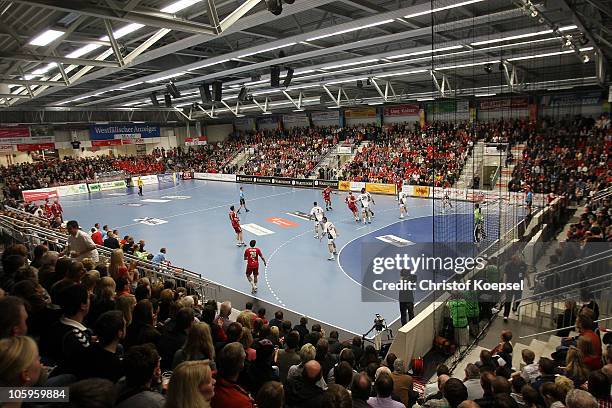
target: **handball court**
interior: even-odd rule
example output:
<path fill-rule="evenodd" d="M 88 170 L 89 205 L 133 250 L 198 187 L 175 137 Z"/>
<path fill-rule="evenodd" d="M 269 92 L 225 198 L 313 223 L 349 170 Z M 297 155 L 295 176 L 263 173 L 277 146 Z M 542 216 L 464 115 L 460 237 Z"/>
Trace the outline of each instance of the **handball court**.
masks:
<path fill-rule="evenodd" d="M 242 184 L 250 213 L 239 213 L 246 243 L 255 238 L 268 264 L 266 268 L 260 261 L 258 291 L 254 297 L 276 304 L 355 334 L 364 334 L 371 328 L 375 313 L 382 315 L 390 325 L 399 319 L 398 301 L 375 293 L 368 293 L 369 302 L 362 301 L 362 243 L 374 240 L 421 242 L 432 242 L 435 224 L 436 240 L 472 242 L 472 203 L 454 202 L 454 207 L 442 213 L 440 200 L 409 198 L 408 216 L 400 221 L 397 197 L 375 195 L 374 218 L 371 225 L 356 223 L 345 203 L 346 191 L 332 195 L 333 209 L 325 214 L 335 224 L 339 234 L 336 243 L 339 252 L 336 261 L 328 261 L 327 241 L 314 239 L 313 222 L 305 218 L 315 200 L 324 208 L 320 190 L 262 185 Z M 136 189 L 118 190 L 62 198 L 65 220 L 76 219 L 87 233 L 96 222 L 118 230 L 121 238 L 126 235 L 145 240 L 147 251 L 156 255 L 161 247 L 167 248 L 167 258 L 172 264 L 198 273 L 205 278 L 249 295 L 251 288 L 245 276 L 244 248 L 236 246 L 235 236 L 228 217 L 229 205 L 238 206 L 240 184 L 226 182 L 195 180 L 184 180 L 175 185 L 144 185 L 144 197 L 137 196 Z M 417 291 L 414 296 L 416 303 L 428 294 Z M 445 231 L 437 232 L 442 224 Z M 271 316 L 275 310 L 267 310 Z"/>

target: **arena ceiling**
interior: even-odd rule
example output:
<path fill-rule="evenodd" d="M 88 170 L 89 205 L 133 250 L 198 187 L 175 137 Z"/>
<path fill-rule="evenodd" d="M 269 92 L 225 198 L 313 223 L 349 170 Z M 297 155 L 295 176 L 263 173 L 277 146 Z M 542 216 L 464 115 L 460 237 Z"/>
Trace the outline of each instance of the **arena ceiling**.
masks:
<path fill-rule="evenodd" d="M 45 112 L 79 112 L 85 120 L 94 120 L 100 112 L 116 112 L 131 119 L 148 117 L 146 112 L 196 119 L 318 109 L 449 98 L 552 91 L 606 85 L 607 56 L 612 52 L 611 5 L 607 0 L 415 0 L 296 0 L 291 4 L 284 3 L 282 13 L 276 16 L 268 10 L 271 0 L 0 0 L 0 112 L 26 112 L 44 122 Z M 221 80 L 224 94 L 220 103 L 202 103 L 198 86 Z M 163 95 L 168 81 L 173 81 L 181 94 L 166 108 Z M 270 87 L 270 71 L 273 66 L 281 68 L 280 87 Z M 288 69 L 293 69 L 293 77 L 287 88 L 283 84 Z M 156 91 L 161 105 L 153 106 L 150 94 Z M 241 89 L 248 98 L 238 102 Z"/>

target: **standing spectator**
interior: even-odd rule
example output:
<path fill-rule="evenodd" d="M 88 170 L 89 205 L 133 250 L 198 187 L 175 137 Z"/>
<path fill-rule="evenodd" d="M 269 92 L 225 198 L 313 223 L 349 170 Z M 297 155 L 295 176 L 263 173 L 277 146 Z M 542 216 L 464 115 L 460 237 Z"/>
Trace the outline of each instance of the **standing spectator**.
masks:
<path fill-rule="evenodd" d="M 150 343 L 145 345 L 135 346 L 129 349 L 124 358 L 125 376 L 125 381 L 119 384 L 119 390 L 115 408 L 164 408 L 165 398 L 159 393 L 152 391 L 153 386 L 159 383 L 161 374 L 160 367 L 160 358 L 155 348 Z"/>
<path fill-rule="evenodd" d="M 168 388 L 165 408 L 205 408 L 210 407 L 210 402 L 214 395 L 214 390 L 215 380 L 212 376 L 212 371 L 207 361 L 185 361 L 177 366 L 173 371 Z"/>
<path fill-rule="evenodd" d="M 79 261 L 85 258 L 91 258 L 96 264 L 99 260 L 99 255 L 94 242 L 91 237 L 80 229 L 77 221 L 73 220 L 67 222 L 67 230 L 69 234 L 68 239 L 68 246 L 66 249 L 65 253 L 71 257 Z"/>
<path fill-rule="evenodd" d="M 527 264 L 521 259 L 519 255 L 515 254 L 512 257 L 510 262 L 505 265 L 504 272 L 504 282 L 509 283 L 518 283 L 522 282 L 527 271 Z M 506 298 L 504 302 L 504 321 L 507 321 L 510 313 L 511 305 L 513 313 L 517 311 L 520 299 L 522 295 L 522 291 L 508 291 L 506 294 Z M 514 305 L 511 304 L 514 297 Z"/>
<path fill-rule="evenodd" d="M 123 250 L 119 249 L 114 249 L 111 253 L 110 261 L 108 269 L 108 272 L 111 277 L 116 280 L 120 278 L 125 278 L 130 283 L 136 281 L 138 277 L 138 274 L 136 270 L 136 265 L 133 261 L 129 268 L 125 265 L 124 254 Z"/>
<path fill-rule="evenodd" d="M 399 291 L 399 299 L 400 317 L 402 326 L 406 324 L 410 320 L 414 319 L 414 296 L 413 291 L 407 287 L 402 286 L 403 290 Z M 414 275 L 411 274 L 409 270 L 403 269 L 400 273 L 400 282 L 404 285 L 415 282 Z"/>
<path fill-rule="evenodd" d="M 246 354 L 241 343 L 234 342 L 225 345 L 219 354 L 217 361 L 218 367 L 217 380 L 215 388 L 215 394 L 212 399 L 211 404 L 212 408 L 255 408 L 255 402 L 248 392 L 237 383 L 240 372 L 243 371 Z"/>

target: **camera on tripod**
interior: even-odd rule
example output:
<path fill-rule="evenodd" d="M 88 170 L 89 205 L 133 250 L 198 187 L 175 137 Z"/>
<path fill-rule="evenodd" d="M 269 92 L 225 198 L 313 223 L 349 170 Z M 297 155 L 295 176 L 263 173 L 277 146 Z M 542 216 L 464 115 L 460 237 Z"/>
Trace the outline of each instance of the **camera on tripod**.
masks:
<path fill-rule="evenodd" d="M 377 332 L 381 332 L 382 330 L 386 328 L 386 324 L 385 320 L 380 314 L 376 313 L 375 316 L 374 323 L 374 327 Z"/>

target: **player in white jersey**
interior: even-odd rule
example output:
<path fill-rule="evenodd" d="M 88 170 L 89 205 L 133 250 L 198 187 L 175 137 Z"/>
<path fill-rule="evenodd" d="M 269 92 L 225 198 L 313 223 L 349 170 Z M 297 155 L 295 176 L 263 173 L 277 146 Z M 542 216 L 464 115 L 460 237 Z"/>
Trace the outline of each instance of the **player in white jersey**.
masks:
<path fill-rule="evenodd" d="M 322 221 L 324 217 L 324 210 L 319 206 L 318 206 L 317 202 L 313 202 L 313 207 L 310 212 L 310 218 L 314 221 L 315 225 L 314 223 L 315 238 L 320 239 L 321 236 L 320 233 L 322 234 L 323 226 Z"/>
<path fill-rule="evenodd" d="M 364 224 L 369 223 L 371 224 L 371 219 L 372 214 L 370 208 L 371 201 L 371 197 L 369 193 L 366 193 L 365 188 L 361 188 L 361 193 L 358 197 L 358 201 L 361 203 L 362 209 L 362 219 Z"/>
<path fill-rule="evenodd" d="M 398 198 L 399 204 L 399 208 L 400 214 L 399 219 L 403 219 L 406 214 L 407 216 L 407 204 L 408 194 L 405 192 L 401 191 Z"/>
<path fill-rule="evenodd" d="M 337 251 L 335 243 L 335 240 L 339 235 L 334 224 L 332 222 L 328 221 L 326 217 L 323 217 L 322 221 L 323 225 L 323 235 L 327 235 L 329 256 L 328 260 L 333 260 L 336 258 L 333 256 L 337 255 Z"/>

